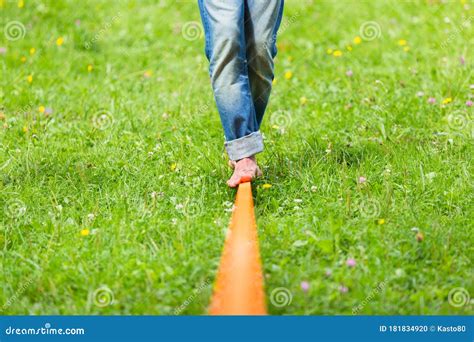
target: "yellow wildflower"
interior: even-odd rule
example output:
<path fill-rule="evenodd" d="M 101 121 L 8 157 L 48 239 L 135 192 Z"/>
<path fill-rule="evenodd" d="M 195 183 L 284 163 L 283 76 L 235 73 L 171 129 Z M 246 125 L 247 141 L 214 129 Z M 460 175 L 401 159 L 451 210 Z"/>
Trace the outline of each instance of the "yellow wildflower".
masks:
<path fill-rule="evenodd" d="M 22 56 L 20 60 L 23 64 L 24 63 L 27 61 L 27 58 L 24 56 Z"/>
<path fill-rule="evenodd" d="M 33 79 L 33 75 L 28 75 L 27 78 L 28 83 L 32 83 Z"/>
<path fill-rule="evenodd" d="M 407 44 L 407 40 L 403 39 L 400 39 L 398 42 L 399 45 L 402 46 L 406 46 Z"/>
<path fill-rule="evenodd" d="M 19 9 L 20 8 L 23 8 L 24 6 L 24 0 L 19 0 L 17 5 Z"/>
<path fill-rule="evenodd" d="M 36 50 L 33 46 L 32 49 L 31 47 L 29 51 L 30 55 L 31 55 L 35 54 Z"/>
<path fill-rule="evenodd" d="M 88 236 L 90 234 L 90 230 L 88 229 L 83 229 L 80 231 L 80 235 L 83 236 Z"/>
<path fill-rule="evenodd" d="M 272 82 L 272 85 L 275 85 L 277 82 L 277 78 L 275 77 Z"/>
<path fill-rule="evenodd" d="M 44 113 L 46 109 L 45 107 L 41 105 L 38 110 L 39 110 L 40 113 Z"/>
<path fill-rule="evenodd" d="M 352 51 L 353 49 L 351 45 L 347 45 L 346 48 L 348 51 Z"/>
<path fill-rule="evenodd" d="M 363 41 L 362 40 L 360 36 L 356 36 L 353 40 L 354 44 L 358 45 L 359 44 Z"/>
<path fill-rule="evenodd" d="M 170 170 L 173 171 L 175 171 L 177 167 L 177 164 L 176 163 L 172 163 L 170 166 Z"/>
<path fill-rule="evenodd" d="M 58 46 L 59 46 L 63 45 L 64 41 L 64 38 L 63 37 L 59 37 L 58 39 L 57 37 L 56 44 Z"/>
<path fill-rule="evenodd" d="M 272 128 L 275 129 L 279 129 L 279 126 L 274 124 L 273 126 L 272 124 Z"/>
<path fill-rule="evenodd" d="M 333 56 L 336 57 L 341 57 L 342 55 L 342 51 L 338 50 L 336 50 L 333 52 Z"/>
<path fill-rule="evenodd" d="M 405 52 L 407 52 L 411 49 L 410 48 L 409 46 L 405 46 L 404 49 Z"/>
<path fill-rule="evenodd" d="M 326 52 L 327 52 L 327 54 L 331 55 L 333 53 L 333 49 L 329 48 L 328 48 Z"/>
<path fill-rule="evenodd" d="M 268 189 L 272 187 L 272 185 L 267 183 L 265 184 L 263 184 L 262 187 L 264 189 Z"/>
<path fill-rule="evenodd" d="M 452 98 L 450 97 L 446 98 L 442 101 L 442 104 L 448 104 L 452 102 Z"/>
<path fill-rule="evenodd" d="M 385 219 L 382 218 L 377 220 L 377 224 L 381 225 L 385 224 Z"/>
<path fill-rule="evenodd" d="M 293 74 L 291 71 L 286 71 L 284 75 L 285 79 L 289 80 L 290 79 L 292 78 Z"/>
<path fill-rule="evenodd" d="M 300 103 L 301 105 L 305 105 L 307 102 L 307 98 L 303 96 L 303 97 L 300 98 Z"/>
<path fill-rule="evenodd" d="M 29 129 L 26 125 L 24 126 L 23 126 L 22 130 L 25 134 L 26 133 L 30 130 Z"/>
<path fill-rule="evenodd" d="M 90 72 L 93 70 L 93 65 L 89 64 L 87 67 L 87 71 Z"/>

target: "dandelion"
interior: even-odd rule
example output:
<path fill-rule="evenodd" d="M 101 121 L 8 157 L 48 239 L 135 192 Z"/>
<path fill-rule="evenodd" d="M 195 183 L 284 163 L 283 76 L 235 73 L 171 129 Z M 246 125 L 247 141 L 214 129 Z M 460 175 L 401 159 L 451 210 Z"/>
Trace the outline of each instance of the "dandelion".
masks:
<path fill-rule="evenodd" d="M 170 166 L 170 170 L 173 171 L 175 171 L 177 167 L 177 164 L 176 163 L 172 163 Z"/>
<path fill-rule="evenodd" d="M 452 98 L 450 97 L 446 98 L 442 101 L 442 103 L 443 105 L 448 104 L 452 102 Z"/>
<path fill-rule="evenodd" d="M 90 234 L 90 230 L 88 229 L 83 229 L 80 231 L 80 235 L 84 237 L 89 235 Z"/>
<path fill-rule="evenodd" d="M 356 260 L 352 258 L 350 258 L 346 261 L 346 265 L 349 267 L 355 267 L 356 265 Z"/>
<path fill-rule="evenodd" d="M 277 82 L 277 78 L 275 77 L 272 82 L 272 85 L 275 85 Z"/>
<path fill-rule="evenodd" d="M 38 110 L 40 113 L 44 113 L 46 110 L 45 106 L 41 106 L 43 105 L 39 106 Z"/>
<path fill-rule="evenodd" d="M 304 293 L 308 292 L 308 291 L 310 287 L 310 285 L 308 281 L 302 281 L 300 285 L 302 290 L 304 291 L 302 292 L 306 292 Z"/>
<path fill-rule="evenodd" d="M 28 75 L 27 77 L 27 81 L 28 83 L 32 83 L 33 79 L 33 75 Z"/>
<path fill-rule="evenodd" d="M 326 52 L 327 52 L 328 55 L 331 55 L 333 53 L 333 49 L 329 48 L 328 48 Z"/>
<path fill-rule="evenodd" d="M 28 60 L 27 59 L 25 56 L 22 56 L 20 59 L 21 62 L 24 63 Z"/>
<path fill-rule="evenodd" d="M 407 44 L 407 40 L 403 39 L 401 39 L 398 41 L 398 45 L 402 46 L 406 46 Z"/>
<path fill-rule="evenodd" d="M 30 55 L 34 55 L 36 51 L 36 50 L 33 46 L 32 49 L 31 47 L 29 51 Z"/>
<path fill-rule="evenodd" d="M 87 67 L 87 71 L 90 72 L 92 72 L 93 68 L 93 65 L 91 64 L 90 63 Z"/>
<path fill-rule="evenodd" d="M 336 57 L 341 57 L 342 55 L 342 51 L 338 50 L 336 50 L 333 52 L 333 56 Z"/>
<path fill-rule="evenodd" d="M 377 222 L 378 225 L 382 225 L 385 224 L 385 219 L 381 218 L 382 219 L 378 219 Z"/>
<path fill-rule="evenodd" d="M 352 51 L 353 49 L 351 45 L 347 45 L 346 48 L 348 51 Z"/>
<path fill-rule="evenodd" d="M 361 175 L 358 179 L 358 183 L 361 184 L 365 183 L 366 181 L 366 177 L 362 176 Z"/>
<path fill-rule="evenodd" d="M 286 71 L 284 75 L 285 79 L 289 80 L 290 79 L 292 78 L 293 74 L 291 71 Z"/>
<path fill-rule="evenodd" d="M 278 130 L 280 127 L 277 125 L 273 124 L 272 127 L 274 129 Z"/>
<path fill-rule="evenodd" d="M 263 184 L 262 187 L 264 189 L 268 189 L 272 187 L 272 185 L 267 183 L 265 184 Z"/>
<path fill-rule="evenodd" d="M 466 106 L 471 107 L 473 106 L 474 102 L 470 100 L 469 100 L 467 101 L 466 102 Z"/>
<path fill-rule="evenodd" d="M 428 103 L 433 104 L 437 103 L 436 102 L 436 99 L 432 97 L 431 96 L 428 100 Z"/>
<path fill-rule="evenodd" d="M 62 46 L 64 42 L 64 38 L 62 37 L 58 37 L 56 40 L 56 45 L 58 46 Z"/>
<path fill-rule="evenodd" d="M 406 52 L 408 52 L 410 49 L 410 47 L 406 46 L 405 46 L 403 50 Z"/>
<path fill-rule="evenodd" d="M 347 70 L 346 73 L 347 78 L 348 77 L 352 77 L 353 75 L 353 71 L 351 70 Z"/>
<path fill-rule="evenodd" d="M 23 8 L 24 6 L 24 0 L 19 0 L 17 4 L 18 8 Z"/>
<path fill-rule="evenodd" d="M 305 105 L 307 102 L 307 98 L 303 96 L 300 98 L 300 103 L 301 105 Z"/>
<path fill-rule="evenodd" d="M 361 37 L 360 36 L 356 36 L 353 40 L 353 43 L 357 45 L 361 43 L 362 41 Z"/>

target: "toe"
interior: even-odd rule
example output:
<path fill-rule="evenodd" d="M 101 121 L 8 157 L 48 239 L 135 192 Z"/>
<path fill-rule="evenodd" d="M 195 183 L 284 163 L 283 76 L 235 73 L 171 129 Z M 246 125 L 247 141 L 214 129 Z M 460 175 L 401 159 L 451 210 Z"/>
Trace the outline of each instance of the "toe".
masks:
<path fill-rule="evenodd" d="M 227 185 L 230 187 L 234 188 L 235 187 L 239 184 L 240 180 L 240 176 L 236 173 L 238 172 L 234 172 L 234 173 L 231 178 L 227 181 Z"/>

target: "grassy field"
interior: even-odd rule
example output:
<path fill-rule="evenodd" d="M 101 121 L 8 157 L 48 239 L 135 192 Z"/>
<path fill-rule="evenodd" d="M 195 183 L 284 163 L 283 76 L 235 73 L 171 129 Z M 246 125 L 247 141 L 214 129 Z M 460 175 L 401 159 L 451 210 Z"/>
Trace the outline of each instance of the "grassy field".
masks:
<path fill-rule="evenodd" d="M 0 309 L 2 314 L 205 314 L 236 192 L 224 184 L 230 173 L 223 148 L 223 134 L 213 100 L 203 50 L 204 41 L 196 1 L 147 0 L 133 1 L 0 0 L 2 34 L 0 38 Z M 369 2 L 287 0 L 278 43 L 275 84 L 263 127 L 267 151 L 258 156 L 265 176 L 253 184 L 269 312 L 276 314 L 473 314 L 473 236 L 472 157 L 474 81 L 474 3 L 461 1 Z"/>

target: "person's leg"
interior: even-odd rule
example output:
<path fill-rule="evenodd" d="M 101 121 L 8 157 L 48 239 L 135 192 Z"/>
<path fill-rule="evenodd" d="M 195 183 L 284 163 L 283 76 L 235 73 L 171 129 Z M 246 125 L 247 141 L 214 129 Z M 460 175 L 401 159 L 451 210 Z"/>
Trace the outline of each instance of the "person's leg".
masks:
<path fill-rule="evenodd" d="M 277 53 L 276 42 L 277 32 L 281 22 L 284 4 L 284 0 L 273 0 L 269 1 L 253 0 L 245 0 L 246 11 L 245 12 L 245 31 L 247 47 L 246 53 L 248 66 L 248 74 L 258 127 L 260 127 L 265 110 L 267 106 L 271 90 L 274 76 L 274 64 L 273 60 Z"/>
<path fill-rule="evenodd" d="M 246 58 L 246 47 L 244 23 L 245 8 L 244 6 L 245 0 L 199 0 L 199 6 L 206 37 L 206 55 L 210 63 L 209 69 L 214 95 L 226 138 L 225 146 L 230 159 L 236 161 L 253 156 L 263 150 L 263 140 L 259 131 L 251 92 L 248 77 Z"/>

